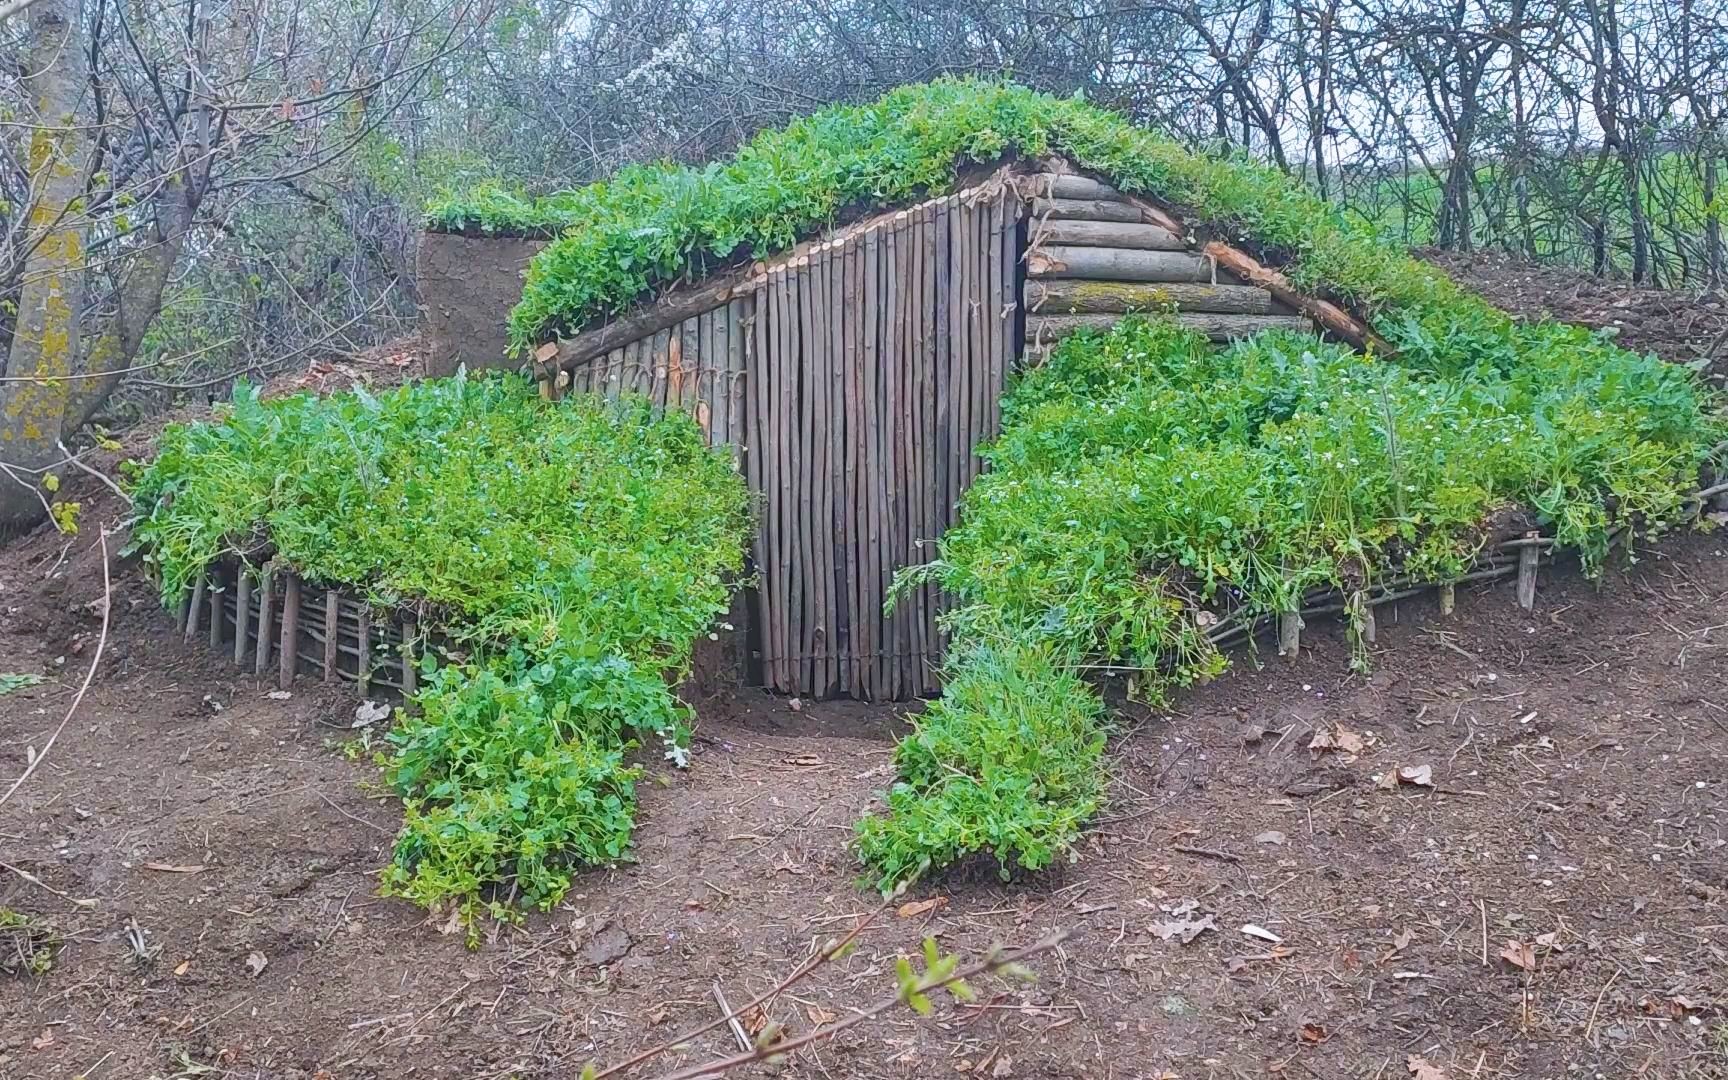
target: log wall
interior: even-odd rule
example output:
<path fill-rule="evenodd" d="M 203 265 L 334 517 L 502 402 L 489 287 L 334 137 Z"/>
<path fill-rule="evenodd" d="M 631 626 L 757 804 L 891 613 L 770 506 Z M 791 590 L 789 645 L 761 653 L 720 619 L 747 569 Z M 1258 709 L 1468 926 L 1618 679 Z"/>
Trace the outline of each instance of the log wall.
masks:
<path fill-rule="evenodd" d="M 1082 329 L 1107 329 L 1127 313 L 1174 310 L 1178 321 L 1220 341 L 1247 336 L 1272 328 L 1312 329 L 1312 323 L 1258 284 L 1251 284 L 1198 245 L 1169 215 L 1160 213 L 1091 178 L 1068 171 L 1062 162 L 1054 162 L 1034 179 L 1024 293 L 1028 353 L 1041 354 L 1062 337 Z"/>
<path fill-rule="evenodd" d="M 754 541 L 756 662 L 761 683 L 786 693 L 902 700 L 937 691 L 936 667 L 946 644 L 936 622 L 944 600 L 932 586 L 913 590 L 885 614 L 885 600 L 896 572 L 933 557 L 934 543 L 955 520 L 957 501 L 983 466 L 975 450 L 999 430 L 999 400 L 1021 349 L 1020 293 L 1025 203 L 1006 171 L 960 193 L 855 224 L 775 260 L 673 294 L 606 327 L 557 343 L 545 364 L 543 390 L 554 397 L 575 391 L 644 393 L 659 405 L 691 411 L 713 445 L 730 445 L 758 500 L 758 531 Z"/>

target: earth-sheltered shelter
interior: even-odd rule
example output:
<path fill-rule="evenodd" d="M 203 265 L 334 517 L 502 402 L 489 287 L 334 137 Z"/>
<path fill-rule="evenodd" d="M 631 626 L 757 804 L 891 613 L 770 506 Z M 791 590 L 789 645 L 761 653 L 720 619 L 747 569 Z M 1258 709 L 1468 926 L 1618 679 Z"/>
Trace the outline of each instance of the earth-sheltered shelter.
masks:
<path fill-rule="evenodd" d="M 508 356 L 461 356 L 469 366 L 518 366 L 525 352 L 547 398 L 576 392 L 637 393 L 693 413 L 712 443 L 732 446 L 758 500 L 759 523 L 753 551 L 757 580 L 750 615 L 755 676 L 776 691 L 899 700 L 935 692 L 946 638 L 937 621 L 944 599 L 932 584 L 914 590 L 883 610 L 896 571 L 922 562 L 956 517 L 958 500 L 983 466 L 976 450 L 999 432 L 1001 396 L 1012 373 L 1069 333 L 1107 328 L 1128 313 L 1165 311 L 1220 342 L 1273 329 L 1303 329 L 1364 345 L 1376 338 L 1361 317 L 1285 278 L 1277 246 L 1262 244 L 1238 222 L 1212 217 L 1153 191 L 1128 192 L 1121 180 L 1049 145 L 1033 155 L 1007 144 L 983 161 L 966 154 L 951 162 L 949 183 L 888 199 L 847 200 L 798 241 L 770 254 L 742 247 L 717 258 L 694 234 L 676 272 L 625 303 L 561 310 Z M 565 238 L 542 250 L 548 224 L 527 213 L 488 231 L 458 212 L 431 223 L 420 261 L 469 301 L 444 303 L 436 280 L 427 286 L 433 354 L 453 366 L 462 342 L 457 329 L 441 347 L 438 326 L 456 310 L 470 323 L 496 316 L 496 306 L 475 312 L 475 296 L 506 293 L 477 282 L 477 268 L 492 265 L 506 279 L 528 258 L 529 298 L 555 281 L 557 252 L 596 230 L 578 197 L 559 207 L 570 218 Z M 957 83 L 914 89 L 930 96 L 901 119 L 913 124 Z M 1009 100 L 1038 95 L 992 85 Z M 636 228 L 663 230 L 650 214 Z"/>

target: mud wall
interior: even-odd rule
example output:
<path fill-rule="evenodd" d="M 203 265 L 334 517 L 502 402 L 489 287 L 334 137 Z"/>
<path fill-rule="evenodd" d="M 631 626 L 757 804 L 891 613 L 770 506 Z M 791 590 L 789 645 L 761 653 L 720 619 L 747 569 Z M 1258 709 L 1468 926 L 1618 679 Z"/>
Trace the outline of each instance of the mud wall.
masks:
<path fill-rule="evenodd" d="M 547 242 L 537 239 L 475 237 L 428 232 L 422 234 L 417 257 L 417 271 L 421 300 L 421 329 L 428 351 L 427 367 L 429 376 L 451 375 L 461 363 L 471 370 L 486 368 L 516 368 L 520 361 L 504 357 L 506 316 L 521 296 L 523 274 L 529 261 Z"/>

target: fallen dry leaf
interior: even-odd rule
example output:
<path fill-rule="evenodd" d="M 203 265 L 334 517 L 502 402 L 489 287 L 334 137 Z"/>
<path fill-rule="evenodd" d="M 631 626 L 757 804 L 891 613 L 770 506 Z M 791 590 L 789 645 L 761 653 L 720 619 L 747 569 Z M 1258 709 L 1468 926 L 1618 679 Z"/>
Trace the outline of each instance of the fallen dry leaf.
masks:
<path fill-rule="evenodd" d="M 811 1004 L 806 1007 L 806 1012 L 812 1024 L 819 1026 L 833 1022 L 836 1018 L 837 1014 L 823 1007 Z"/>
<path fill-rule="evenodd" d="M 1352 757 L 1360 755 L 1366 750 L 1368 740 L 1361 734 L 1339 724 L 1333 731 L 1316 731 L 1309 744 L 1309 749 L 1319 752 L 1330 750 Z"/>
<path fill-rule="evenodd" d="M 1534 971 L 1536 966 L 1535 951 L 1533 945 L 1512 939 L 1507 941 L 1505 945 L 1500 951 L 1499 955 L 1501 959 L 1524 971 Z"/>
<path fill-rule="evenodd" d="M 1195 918 L 1180 916 L 1174 919 L 1153 922 L 1148 928 L 1149 932 L 1166 941 L 1175 940 L 1184 945 L 1189 944 L 1206 930 L 1218 930 L 1212 915 L 1208 914 Z"/>
<path fill-rule="evenodd" d="M 914 918 L 947 905 L 947 897 L 938 896 L 924 900 L 905 903 L 897 909 L 897 915 L 902 918 Z"/>
<path fill-rule="evenodd" d="M 1306 1043 L 1317 1044 L 1325 1041 L 1329 1036 L 1328 1030 L 1321 1024 L 1314 1022 L 1305 1022 L 1298 1031 L 1299 1039 Z"/>
<path fill-rule="evenodd" d="M 31 1040 L 31 1050 L 36 1051 L 42 1051 L 54 1045 L 55 1040 L 52 1028 L 44 1028 L 39 1036 Z"/>
<path fill-rule="evenodd" d="M 1385 964 L 1399 957 L 1402 952 L 1410 945 L 1414 938 L 1414 932 L 1407 928 L 1395 935 L 1390 948 L 1380 956 L 1379 962 Z"/>
<path fill-rule="evenodd" d="M 1247 924 L 1240 927 L 1240 932 L 1248 936 L 1267 941 L 1274 944 L 1280 944 L 1283 939 L 1274 933 L 1256 924 Z"/>
<path fill-rule="evenodd" d="M 1401 782 L 1417 786 L 1433 787 L 1431 766 L 1425 764 L 1423 765 L 1401 767 L 1398 771 L 1398 778 Z"/>
<path fill-rule="evenodd" d="M 246 958 L 245 965 L 253 976 L 257 978 L 268 965 L 268 959 L 261 952 L 254 950 Z"/>
<path fill-rule="evenodd" d="M 1420 1055 L 1412 1054 L 1407 1057 L 1407 1069 L 1415 1080 L 1449 1080 L 1442 1069 L 1434 1065 Z"/>
<path fill-rule="evenodd" d="M 154 862 L 147 862 L 142 865 L 147 869 L 161 872 L 178 873 L 198 873 L 203 871 L 207 868 L 201 864 L 174 864 Z"/>
<path fill-rule="evenodd" d="M 1287 838 L 1285 834 L 1279 831 L 1273 830 L 1258 833 L 1254 838 L 1256 843 L 1279 845 L 1286 843 Z"/>
<path fill-rule="evenodd" d="M 191 960 L 186 958 L 173 969 L 173 974 L 178 977 L 183 976 L 189 971 Z"/>

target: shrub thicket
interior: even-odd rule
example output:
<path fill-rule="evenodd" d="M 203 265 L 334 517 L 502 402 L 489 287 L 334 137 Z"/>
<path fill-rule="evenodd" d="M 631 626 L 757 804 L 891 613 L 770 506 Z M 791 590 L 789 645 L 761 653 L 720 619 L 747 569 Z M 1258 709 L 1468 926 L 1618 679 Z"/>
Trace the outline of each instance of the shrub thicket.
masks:
<path fill-rule="evenodd" d="M 542 401 L 525 379 L 512 375 L 418 383 L 374 397 L 363 389 L 323 398 L 302 395 L 266 402 L 244 387 L 217 422 L 170 426 L 137 485 L 135 542 L 161 570 L 165 598 L 178 597 L 203 566 L 231 554 L 255 564 L 270 557 L 311 579 L 361 587 L 379 604 L 417 603 L 474 655 L 445 666 L 428 656 L 416 709 L 391 732 L 387 775 L 406 802 L 406 817 L 385 889 L 433 907 L 453 900 L 470 926 L 488 886 L 505 882 L 520 901 L 547 907 L 564 895 L 573 867 L 620 858 L 630 838 L 637 771 L 625 759 L 638 742 L 656 743 L 679 765 L 687 754 L 687 712 L 667 683 L 688 666 L 692 643 L 728 605 L 748 533 L 747 494 L 728 454 L 709 450 L 695 421 L 682 414 L 657 415 L 643 399 Z"/>

